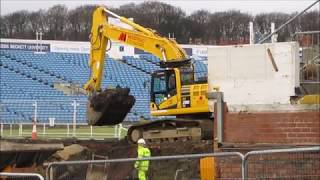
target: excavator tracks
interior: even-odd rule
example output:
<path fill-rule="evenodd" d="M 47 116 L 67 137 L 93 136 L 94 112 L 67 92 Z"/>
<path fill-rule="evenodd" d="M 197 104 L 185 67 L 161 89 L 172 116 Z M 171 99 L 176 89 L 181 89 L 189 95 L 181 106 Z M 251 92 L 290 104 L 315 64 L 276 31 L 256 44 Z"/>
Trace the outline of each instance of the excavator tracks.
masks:
<path fill-rule="evenodd" d="M 175 141 L 181 139 L 191 140 L 212 139 L 213 135 L 213 120 L 183 120 L 177 119 L 179 120 L 161 120 L 152 122 L 136 124 L 131 126 L 128 130 L 127 135 L 128 140 L 132 143 L 136 143 L 139 138 L 143 138 L 147 141 L 150 142 Z"/>

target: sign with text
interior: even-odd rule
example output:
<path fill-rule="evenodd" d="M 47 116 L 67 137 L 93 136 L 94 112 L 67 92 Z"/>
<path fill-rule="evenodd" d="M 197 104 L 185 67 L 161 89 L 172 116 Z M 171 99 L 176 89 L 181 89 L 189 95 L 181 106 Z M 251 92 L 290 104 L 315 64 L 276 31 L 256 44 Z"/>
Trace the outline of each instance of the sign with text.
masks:
<path fill-rule="evenodd" d="M 37 44 L 33 43 L 16 43 L 4 42 L 0 42 L 0 49 L 7 50 L 16 50 L 33 51 L 37 51 L 38 48 L 38 51 L 46 52 L 50 52 L 50 44 L 42 44 L 41 47 L 39 43 L 37 47 Z"/>

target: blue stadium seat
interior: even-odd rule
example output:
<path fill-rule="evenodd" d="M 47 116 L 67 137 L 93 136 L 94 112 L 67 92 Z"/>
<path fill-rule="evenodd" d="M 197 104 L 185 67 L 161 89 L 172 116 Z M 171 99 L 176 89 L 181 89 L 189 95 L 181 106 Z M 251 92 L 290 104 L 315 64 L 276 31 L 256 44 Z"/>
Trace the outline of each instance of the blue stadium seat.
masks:
<path fill-rule="evenodd" d="M 31 122 L 34 112 L 32 104 L 33 101 L 49 103 L 51 105 L 39 104 L 39 121 L 42 122 L 48 122 L 48 118 L 52 117 L 56 118 L 56 122 L 67 123 L 71 123 L 73 118 L 73 107 L 70 105 L 73 100 L 84 102 L 78 107 L 77 120 L 80 122 L 85 123 L 86 102 L 87 98 L 85 95 L 69 96 L 55 89 L 53 84 L 57 82 L 78 84 L 82 86 L 87 81 L 90 74 L 90 70 L 87 63 L 89 56 L 88 54 L 65 53 L 57 53 L 35 54 L 29 51 L 7 50 L 0 50 L 1 90 L 0 98 L 7 101 L 2 103 L 8 110 L 0 112 L 1 122 Z M 104 78 L 102 84 L 103 87 L 114 87 L 118 86 L 125 87 L 130 87 L 132 95 L 136 97 L 136 104 L 126 118 L 127 121 L 137 121 L 142 117 L 152 119 L 149 110 L 149 93 L 143 82 L 150 81 L 150 73 L 159 69 L 158 63 L 159 59 L 151 55 L 145 57 L 145 59 L 137 59 L 133 57 L 124 57 L 124 60 L 117 60 L 110 58 L 106 58 L 105 65 Z M 29 103 L 13 103 L 22 100 Z"/>
<path fill-rule="evenodd" d="M 86 95 L 70 96 L 66 95 L 62 92 L 54 89 L 54 82 L 74 83 L 82 86 L 87 80 L 90 74 L 90 70 L 87 63 L 89 56 L 88 54 L 65 53 L 58 53 L 36 54 L 26 51 L 0 50 L 1 90 L 0 98 L 9 101 L 19 100 L 31 101 L 36 100 L 40 102 L 45 101 L 59 101 L 50 107 L 43 105 L 42 109 L 39 113 L 39 120 L 42 122 L 48 122 L 48 117 L 55 117 L 58 122 L 68 123 L 72 122 L 72 118 L 73 110 L 70 103 L 74 99 L 85 102 L 79 108 L 77 115 L 77 119 L 81 122 L 85 123 L 86 99 Z M 144 54 L 137 58 L 130 56 L 124 56 L 122 60 L 117 60 L 110 58 L 106 58 L 105 65 L 104 78 L 102 84 L 103 87 L 114 87 L 118 86 L 125 87 L 130 87 L 132 95 L 136 97 L 136 104 L 126 118 L 127 121 L 136 121 L 143 117 L 149 119 L 154 119 L 150 116 L 149 107 L 149 94 L 148 89 L 144 86 L 144 82 L 150 81 L 150 73 L 161 68 L 159 66 L 160 59 L 150 54 Z M 1 111 L 1 121 L 22 121 L 31 122 L 33 115 L 32 104 L 16 106 L 12 103 L 6 103 L 6 111 Z M 200 58 L 195 61 L 196 80 L 207 75 L 207 69 L 206 60 Z"/>

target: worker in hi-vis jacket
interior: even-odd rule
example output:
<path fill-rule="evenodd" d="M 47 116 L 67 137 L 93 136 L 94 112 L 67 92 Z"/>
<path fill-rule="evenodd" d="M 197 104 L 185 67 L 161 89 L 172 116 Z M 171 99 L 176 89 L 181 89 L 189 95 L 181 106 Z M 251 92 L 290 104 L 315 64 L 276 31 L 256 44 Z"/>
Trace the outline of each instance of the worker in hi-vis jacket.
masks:
<path fill-rule="evenodd" d="M 139 180 L 147 180 L 147 174 L 149 167 L 149 162 L 148 160 L 145 160 L 141 161 L 136 161 L 135 163 L 135 167 L 138 171 L 138 176 Z M 137 143 L 138 143 L 138 148 L 137 150 L 138 154 L 138 158 L 147 158 L 151 156 L 151 154 L 149 148 L 146 147 L 146 142 L 143 138 L 139 139 Z"/>

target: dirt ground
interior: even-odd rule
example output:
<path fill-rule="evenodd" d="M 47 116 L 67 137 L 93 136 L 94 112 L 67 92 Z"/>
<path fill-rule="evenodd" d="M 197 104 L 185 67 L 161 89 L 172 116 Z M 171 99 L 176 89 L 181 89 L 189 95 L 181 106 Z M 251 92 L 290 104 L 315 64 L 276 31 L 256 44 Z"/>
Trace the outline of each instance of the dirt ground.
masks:
<path fill-rule="evenodd" d="M 114 159 L 137 158 L 137 145 L 128 143 L 126 139 L 120 140 L 87 140 L 67 139 L 62 141 L 60 140 L 49 140 L 45 141 L 41 140 L 33 141 L 20 139 L 22 140 L 11 140 L 15 142 L 28 143 L 61 143 L 65 146 L 63 150 L 58 151 L 45 160 L 43 164 L 47 164 L 51 162 L 78 160 L 92 160 L 94 155 L 96 160 L 106 159 Z M 55 167 L 53 170 L 53 180 L 91 180 L 110 179 L 114 180 L 133 179 L 136 175 L 134 168 L 134 162 L 128 162 L 126 163 L 116 163 L 93 165 L 72 165 Z M 150 161 L 149 174 L 149 179 L 157 180 L 158 179 L 173 179 L 178 176 L 182 179 L 199 179 L 199 159 L 181 159 L 177 160 Z M 151 150 L 152 156 L 163 156 L 189 154 L 204 153 L 213 152 L 213 146 L 212 141 L 205 141 L 179 140 L 181 141 L 169 142 L 165 142 L 149 143 L 148 146 Z M 12 168 L 11 171 L 16 172 L 34 172 L 42 174 L 44 177 L 46 174 L 46 167 L 39 163 L 39 166 Z"/>

